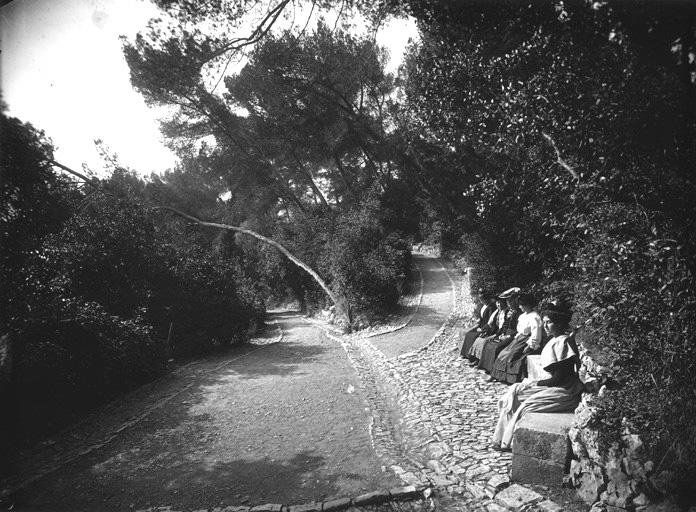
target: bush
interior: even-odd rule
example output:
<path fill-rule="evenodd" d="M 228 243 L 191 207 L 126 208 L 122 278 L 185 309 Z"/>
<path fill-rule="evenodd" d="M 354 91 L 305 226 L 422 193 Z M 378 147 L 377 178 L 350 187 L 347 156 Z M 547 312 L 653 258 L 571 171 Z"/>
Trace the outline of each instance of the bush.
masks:
<path fill-rule="evenodd" d="M 168 357 L 203 353 L 213 346 L 246 340 L 249 331 L 262 321 L 264 309 L 259 286 L 246 274 L 239 256 L 215 251 L 209 239 L 186 236 L 175 222 L 154 224 L 154 217 L 143 204 L 143 183 L 133 175 L 119 170 L 110 180 L 101 181 L 99 191 L 78 203 L 81 193 L 67 190 L 71 201 L 61 224 L 37 215 L 32 248 L 23 250 L 3 269 L 12 282 L 3 296 L 1 327 L 11 335 L 14 362 L 8 391 L 17 411 L 15 418 L 23 435 L 37 434 L 70 418 L 71 413 L 97 404 L 114 395 L 165 372 Z M 51 187 L 51 173 L 47 174 L 44 194 L 63 194 L 66 190 Z M 6 230 L 8 244 L 15 244 L 20 229 Z M 33 196 L 19 183 L 12 197 Z M 172 321 L 174 325 L 171 347 L 166 343 Z M 41 189 L 40 176 L 28 186 Z"/>
<path fill-rule="evenodd" d="M 588 243 L 577 255 L 579 278 L 576 282 L 575 296 L 578 316 L 586 321 L 586 331 L 582 340 L 600 362 L 611 367 L 612 377 L 621 385 L 616 389 L 610 390 L 599 404 L 605 443 L 617 440 L 623 425 L 640 434 L 646 443 L 647 456 L 662 468 L 675 471 L 674 485 L 682 496 L 692 492 L 689 484 L 696 475 L 696 427 L 690 419 L 696 414 L 694 401 L 696 368 L 696 301 L 693 295 L 696 284 L 688 259 L 674 239 L 677 234 L 664 217 L 652 212 L 647 215 L 639 206 L 614 204 L 595 210 L 587 220 L 592 232 Z"/>
<path fill-rule="evenodd" d="M 331 277 L 331 284 L 334 289 L 346 298 L 355 312 L 369 316 L 388 311 L 395 306 L 399 297 L 399 283 L 409 272 L 410 248 L 408 242 L 395 233 L 387 233 L 380 221 L 379 212 L 375 203 L 367 203 L 360 208 L 350 211 L 339 219 L 332 241 L 325 251 L 320 265 Z"/>
<path fill-rule="evenodd" d="M 205 250 L 199 249 L 179 256 L 178 262 L 173 272 L 173 286 L 168 295 L 168 310 L 167 325 L 172 322 L 172 352 L 177 357 L 203 353 L 216 345 L 225 345 L 246 340 L 249 333 L 262 323 L 265 312 L 265 306 L 261 298 L 258 284 L 245 277 L 233 260 L 216 256 Z"/>
<path fill-rule="evenodd" d="M 370 317 L 390 310 L 395 306 L 399 296 L 399 286 L 410 269 L 410 245 L 405 237 L 386 228 L 384 214 L 388 216 L 387 224 L 393 219 L 389 212 L 381 211 L 377 199 L 368 199 L 356 207 L 337 212 L 317 211 L 308 213 L 295 222 L 279 224 L 274 237 L 283 244 L 301 260 L 317 271 L 337 295 L 346 299 L 350 305 L 354 318 L 358 315 Z M 326 295 L 312 278 L 288 261 L 280 260 L 284 275 L 290 287 L 294 289 L 306 310 L 312 311 L 329 306 Z"/>

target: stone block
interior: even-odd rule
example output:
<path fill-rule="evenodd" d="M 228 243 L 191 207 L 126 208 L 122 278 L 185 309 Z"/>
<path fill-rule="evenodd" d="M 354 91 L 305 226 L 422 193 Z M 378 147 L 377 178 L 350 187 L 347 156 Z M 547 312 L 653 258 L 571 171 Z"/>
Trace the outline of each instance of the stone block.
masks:
<path fill-rule="evenodd" d="M 410 485 L 417 485 L 421 484 L 421 480 L 420 479 L 415 473 L 411 472 L 407 472 L 400 475 L 401 480 L 406 483 Z"/>
<path fill-rule="evenodd" d="M 358 496 L 353 499 L 353 504 L 356 506 L 363 506 L 377 504 L 382 503 L 389 500 L 390 495 L 388 491 L 384 490 L 378 490 L 373 492 L 368 493 Z"/>
<path fill-rule="evenodd" d="M 322 503 L 317 503 L 311 502 L 313 503 L 309 503 L 289 506 L 287 508 L 287 512 L 321 512 L 322 508 Z"/>
<path fill-rule="evenodd" d="M 413 485 L 409 485 L 411 486 L 399 487 L 390 489 L 389 493 L 392 499 L 398 500 L 402 500 L 413 499 L 419 495 L 418 489 Z"/>
<path fill-rule="evenodd" d="M 429 455 L 432 459 L 439 459 L 451 452 L 451 448 L 447 444 L 443 442 L 435 442 L 427 445 L 426 450 Z"/>
<path fill-rule="evenodd" d="M 518 484 L 513 484 L 496 495 L 495 500 L 497 503 L 514 511 L 515 512 L 519 512 L 539 502 L 543 501 L 543 496 Z"/>
<path fill-rule="evenodd" d="M 496 492 L 504 488 L 510 484 L 510 478 L 506 475 L 502 475 L 498 474 L 490 478 L 486 483 L 486 487 L 490 489 L 495 492 Z"/>
<path fill-rule="evenodd" d="M 484 498 L 487 496 L 485 487 L 475 482 L 468 481 L 464 484 L 466 489 L 475 499 L 479 500 Z"/>
<path fill-rule="evenodd" d="M 443 475 L 444 475 L 450 472 L 447 469 L 440 461 L 436 460 L 429 460 L 426 465 L 426 466 L 434 471 L 438 474 Z"/>
<path fill-rule="evenodd" d="M 351 499 L 349 498 L 334 499 L 336 500 L 327 501 L 322 503 L 322 512 L 332 512 L 346 509 L 351 506 Z"/>
<path fill-rule="evenodd" d="M 283 508 L 283 504 L 265 504 L 259 505 L 251 508 L 249 512 L 280 512 Z"/>
<path fill-rule="evenodd" d="M 520 454 L 514 454 L 510 471 L 511 479 L 514 481 L 532 484 L 559 486 L 563 485 L 564 472 L 565 466 L 549 460 L 539 459 Z"/>
<path fill-rule="evenodd" d="M 536 505 L 536 510 L 539 512 L 563 512 L 563 508 L 559 505 L 551 500 L 548 499 L 541 502 Z"/>
<path fill-rule="evenodd" d="M 517 426 L 513 439 L 513 460 L 516 454 L 521 454 L 531 457 L 548 460 L 562 464 L 566 464 L 570 457 L 570 449 L 568 437 L 568 431 L 571 427 L 574 416 L 572 413 L 529 413 L 523 415 Z"/>
<path fill-rule="evenodd" d="M 456 481 L 445 476 L 441 475 L 435 475 L 429 478 L 431 482 L 435 487 L 443 488 L 457 483 Z"/>
<path fill-rule="evenodd" d="M 550 378 L 551 376 L 548 372 L 544 370 L 541 364 L 541 355 L 527 355 L 527 373 L 529 378 L 536 381 Z"/>

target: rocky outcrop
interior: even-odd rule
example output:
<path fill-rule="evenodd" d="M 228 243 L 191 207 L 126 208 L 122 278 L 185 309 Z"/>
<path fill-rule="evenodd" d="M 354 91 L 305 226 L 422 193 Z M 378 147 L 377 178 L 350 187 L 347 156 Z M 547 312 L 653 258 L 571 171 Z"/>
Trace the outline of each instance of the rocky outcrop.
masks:
<path fill-rule="evenodd" d="M 606 449 L 602 450 L 600 444 L 600 434 L 593 426 L 597 414 L 593 404 L 597 395 L 586 395 L 576 411 L 574 424 L 569 433 L 573 456 L 570 467 L 569 482 L 577 491 L 579 496 L 587 503 L 593 505 L 592 512 L 619 512 L 624 510 L 640 512 L 677 511 L 681 509 L 669 500 L 671 475 L 666 471 L 660 472 L 653 461 L 647 459 L 644 452 L 642 440 L 625 425 L 619 441 L 615 441 Z M 598 392 L 599 397 L 605 391 L 602 387 Z"/>

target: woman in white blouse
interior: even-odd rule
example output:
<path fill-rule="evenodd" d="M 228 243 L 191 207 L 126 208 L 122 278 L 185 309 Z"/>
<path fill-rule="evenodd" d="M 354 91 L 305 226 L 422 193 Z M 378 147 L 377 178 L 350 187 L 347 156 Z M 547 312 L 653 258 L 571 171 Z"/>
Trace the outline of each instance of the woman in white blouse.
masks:
<path fill-rule="evenodd" d="M 534 298 L 531 294 L 520 294 L 518 301 L 522 313 L 518 320 L 517 333 L 513 341 L 509 346 L 502 350 L 496 359 L 491 372 L 491 380 L 498 380 L 502 382 L 513 383 L 521 381 L 526 368 L 526 357 L 528 353 L 538 352 L 541 346 L 543 330 L 541 317 L 534 309 L 536 304 Z"/>

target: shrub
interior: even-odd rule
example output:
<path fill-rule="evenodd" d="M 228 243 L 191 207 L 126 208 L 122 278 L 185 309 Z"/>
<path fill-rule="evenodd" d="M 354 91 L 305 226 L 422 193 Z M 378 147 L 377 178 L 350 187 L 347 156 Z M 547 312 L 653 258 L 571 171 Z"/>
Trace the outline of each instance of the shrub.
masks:
<path fill-rule="evenodd" d="M 215 345 L 225 345 L 246 340 L 249 331 L 254 329 L 262 322 L 265 311 L 265 307 L 257 283 L 244 276 L 240 269 L 233 260 L 216 256 L 202 248 L 180 255 L 173 273 L 173 286 L 168 293 L 168 321 L 172 322 L 173 333 L 172 346 L 173 354 L 179 357 L 203 353 Z"/>
<path fill-rule="evenodd" d="M 324 253 L 321 265 L 331 277 L 331 282 L 334 289 L 345 297 L 357 313 L 372 315 L 385 312 L 394 307 L 399 297 L 398 283 L 409 271 L 410 248 L 406 240 L 393 233 L 387 233 L 381 223 L 375 203 L 369 203 L 349 212 L 340 218 L 331 244 Z"/>
<path fill-rule="evenodd" d="M 370 317 L 389 310 L 395 306 L 399 296 L 399 284 L 408 273 L 410 266 L 410 247 L 405 237 L 386 228 L 383 216 L 384 212 L 376 199 L 368 199 L 361 204 L 339 212 L 313 211 L 294 222 L 279 224 L 274 237 L 283 244 L 301 260 L 316 270 L 335 292 L 347 300 L 354 315 L 363 315 Z M 291 287 L 298 292 L 298 297 L 307 311 L 311 311 L 328 306 L 326 295 L 308 275 L 289 262 L 282 260 L 277 262 L 284 267 L 283 273 Z M 389 216 L 388 224 L 394 216 Z"/>

